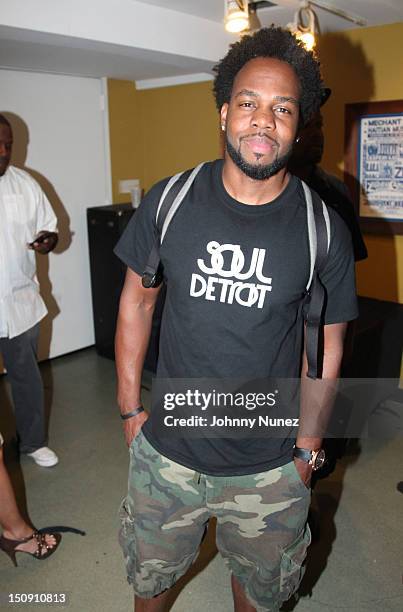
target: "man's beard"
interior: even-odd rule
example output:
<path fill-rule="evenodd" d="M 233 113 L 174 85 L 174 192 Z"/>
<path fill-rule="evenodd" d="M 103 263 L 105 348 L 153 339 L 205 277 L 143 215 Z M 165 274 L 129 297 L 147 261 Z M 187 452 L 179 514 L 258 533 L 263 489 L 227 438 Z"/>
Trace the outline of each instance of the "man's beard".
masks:
<path fill-rule="evenodd" d="M 0 176 L 3 176 L 5 173 L 7 169 L 9 160 L 7 159 L 1 158 L 0 161 Z"/>
<path fill-rule="evenodd" d="M 230 142 L 226 134 L 226 148 L 229 155 L 232 160 L 240 170 L 250 178 L 256 180 L 265 180 L 274 175 L 286 166 L 292 152 L 292 144 L 283 156 L 277 157 L 274 161 L 265 165 L 253 164 L 246 161 L 240 153 L 240 147 L 237 151 L 235 148 Z"/>

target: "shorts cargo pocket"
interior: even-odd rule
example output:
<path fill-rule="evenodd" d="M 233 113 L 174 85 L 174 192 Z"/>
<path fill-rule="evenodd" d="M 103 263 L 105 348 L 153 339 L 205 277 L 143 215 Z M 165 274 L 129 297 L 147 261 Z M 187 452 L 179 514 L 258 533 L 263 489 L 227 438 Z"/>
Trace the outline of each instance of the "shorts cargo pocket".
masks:
<path fill-rule="evenodd" d="M 307 549 L 311 541 L 311 532 L 307 523 L 305 528 L 292 544 L 287 547 L 283 552 L 281 560 L 280 575 L 280 596 L 282 601 L 288 600 L 295 592 L 298 588 L 303 576 L 305 570 L 304 565 Z"/>
<path fill-rule="evenodd" d="M 128 584 L 134 584 L 136 565 L 136 544 L 134 520 L 130 510 L 127 498 L 124 498 L 119 509 L 119 517 L 121 525 L 119 532 L 119 543 L 122 549 L 126 568 Z"/>

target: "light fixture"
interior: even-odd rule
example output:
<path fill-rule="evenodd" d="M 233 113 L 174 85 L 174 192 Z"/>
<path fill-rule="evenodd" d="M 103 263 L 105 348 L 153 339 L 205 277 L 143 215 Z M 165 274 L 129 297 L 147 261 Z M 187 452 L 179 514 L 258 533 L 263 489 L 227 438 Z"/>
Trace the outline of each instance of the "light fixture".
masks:
<path fill-rule="evenodd" d="M 301 0 L 299 8 L 295 14 L 294 18 L 294 22 L 288 24 L 287 27 L 304 45 L 308 51 L 312 51 L 316 44 L 316 39 L 319 32 L 319 24 L 317 16 L 311 6 L 310 2 L 306 0 Z"/>
<path fill-rule="evenodd" d="M 257 10 L 259 7 L 259 5 L 264 5 L 266 3 L 260 2 L 250 2 L 248 7 L 249 11 L 249 24 L 248 33 L 252 33 L 257 31 L 261 29 L 262 25 L 259 18 L 257 14 Z"/>
<path fill-rule="evenodd" d="M 224 23 L 226 31 L 233 33 L 239 33 L 248 28 L 249 26 L 248 0 L 225 0 L 225 12 Z"/>
<path fill-rule="evenodd" d="M 257 10 L 274 6 L 276 6 L 276 4 L 267 0 L 224 0 L 225 4 L 225 15 L 224 22 L 226 30 L 230 32 L 240 33 L 241 35 L 250 34 L 261 29 L 262 25 L 257 15 Z"/>
<path fill-rule="evenodd" d="M 346 20 L 361 26 L 367 26 L 367 21 L 359 16 L 335 7 L 323 0 L 300 0 L 300 5 L 294 16 L 294 22 L 290 23 L 286 26 L 296 37 L 300 39 L 308 50 L 312 50 L 315 46 L 317 37 L 320 33 L 318 17 L 312 7 L 318 8 Z M 257 10 L 280 5 L 278 1 L 272 2 L 265 0 L 224 0 L 224 22 L 225 28 L 228 32 L 241 34 L 242 35 L 252 33 L 260 29 L 262 26 L 257 15 Z M 291 0 L 282 0 L 282 2 L 288 2 Z"/>

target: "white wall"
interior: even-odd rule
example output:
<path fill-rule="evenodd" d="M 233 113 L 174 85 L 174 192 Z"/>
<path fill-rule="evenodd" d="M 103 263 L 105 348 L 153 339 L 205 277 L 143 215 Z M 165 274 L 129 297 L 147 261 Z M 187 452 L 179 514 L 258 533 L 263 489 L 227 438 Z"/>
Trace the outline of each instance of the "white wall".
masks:
<path fill-rule="evenodd" d="M 13 163 L 32 173 L 43 186 L 59 220 L 60 245 L 55 252 L 46 257 L 38 255 L 38 275 L 41 285 L 41 291 L 49 310 L 49 315 L 43 322 L 41 334 L 40 358 L 53 357 L 94 344 L 86 218 L 86 207 L 109 204 L 110 171 L 106 146 L 105 113 L 102 109 L 101 99 L 103 84 L 99 79 L 69 77 L 65 76 L 0 70 L 0 112 L 5 112 L 13 125 L 14 137 Z"/>

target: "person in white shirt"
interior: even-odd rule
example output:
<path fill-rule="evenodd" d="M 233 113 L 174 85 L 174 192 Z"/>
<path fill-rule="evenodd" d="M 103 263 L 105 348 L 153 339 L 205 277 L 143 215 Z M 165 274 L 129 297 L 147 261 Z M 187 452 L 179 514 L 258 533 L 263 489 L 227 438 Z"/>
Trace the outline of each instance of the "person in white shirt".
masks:
<path fill-rule="evenodd" d="M 57 220 L 49 203 L 39 184 L 27 172 L 10 165 L 13 140 L 11 125 L 5 116 L 0 114 L 0 322 L 0 349 L 10 382 L 15 410 L 16 426 L 21 452 L 27 454 L 40 466 L 51 467 L 58 463 L 57 455 L 47 445 L 44 409 L 43 385 L 37 362 L 37 345 L 39 333 L 39 322 L 48 312 L 40 295 L 36 272 L 35 252 L 46 254 L 55 248 L 58 238 L 56 231 Z"/>

